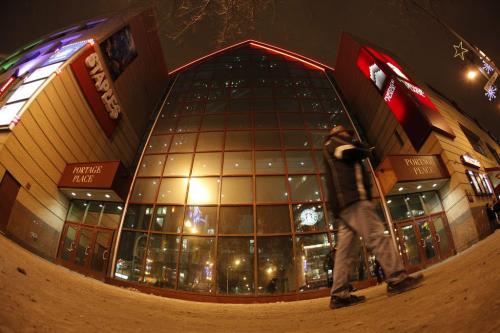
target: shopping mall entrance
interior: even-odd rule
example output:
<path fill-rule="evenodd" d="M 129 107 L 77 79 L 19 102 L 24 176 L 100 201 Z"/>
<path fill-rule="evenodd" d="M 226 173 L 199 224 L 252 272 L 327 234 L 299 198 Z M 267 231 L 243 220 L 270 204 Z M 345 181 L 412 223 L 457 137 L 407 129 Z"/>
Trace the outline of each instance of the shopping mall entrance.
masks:
<path fill-rule="evenodd" d="M 70 206 L 60 242 L 57 259 L 58 263 L 70 269 L 95 278 L 104 281 L 108 270 L 108 266 L 111 256 L 113 242 L 120 220 L 123 208 L 121 203 L 95 201 L 73 200 Z"/>
<path fill-rule="evenodd" d="M 451 237 L 444 213 L 439 213 L 434 215 L 416 219 L 412 219 L 395 223 L 396 235 L 399 247 L 402 254 L 405 266 L 411 272 L 417 271 L 443 260 L 453 255 L 454 251 L 451 242 Z"/>
<path fill-rule="evenodd" d="M 59 251 L 59 255 L 58 260 L 61 265 L 89 276 L 102 280 L 104 280 L 106 275 L 111 249 L 114 234 L 114 230 L 100 227 L 84 226 L 73 223 L 66 223 L 63 233 Z"/>
<path fill-rule="evenodd" d="M 411 272 L 420 270 L 445 259 L 455 254 L 455 250 L 450 229 L 437 191 L 428 191 L 430 192 L 410 193 L 403 195 L 387 197 L 387 205 L 390 211 L 394 226 L 397 244 L 407 270 Z"/>

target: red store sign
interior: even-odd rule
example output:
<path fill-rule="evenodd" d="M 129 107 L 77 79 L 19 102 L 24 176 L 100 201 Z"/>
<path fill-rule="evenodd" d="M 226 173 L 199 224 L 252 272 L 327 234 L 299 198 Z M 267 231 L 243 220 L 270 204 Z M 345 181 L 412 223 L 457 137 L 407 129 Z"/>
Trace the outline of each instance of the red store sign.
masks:
<path fill-rule="evenodd" d="M 357 61 L 357 66 L 364 75 L 373 82 L 394 115 L 405 131 L 413 145 L 418 151 L 432 130 L 436 131 L 451 138 L 455 137 L 454 132 L 423 90 L 419 87 L 405 74 L 403 69 L 395 60 L 388 56 L 369 47 L 365 46 L 360 48 Z"/>
<path fill-rule="evenodd" d="M 110 80 L 103 67 L 103 63 L 93 47 L 89 47 L 82 52 L 76 60 L 71 63 L 71 68 L 86 99 L 95 117 L 108 138 L 111 138 L 114 131 L 118 123 L 121 110 Z"/>

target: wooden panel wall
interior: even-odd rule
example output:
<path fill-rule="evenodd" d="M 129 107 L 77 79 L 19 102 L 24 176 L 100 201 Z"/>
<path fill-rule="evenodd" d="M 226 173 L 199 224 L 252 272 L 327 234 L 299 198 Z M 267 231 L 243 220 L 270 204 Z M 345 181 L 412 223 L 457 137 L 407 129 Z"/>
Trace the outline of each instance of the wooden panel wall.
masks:
<path fill-rule="evenodd" d="M 121 120 L 111 140 L 106 137 L 90 109 L 69 66 L 65 67 L 60 74 L 53 78 L 33 100 L 12 132 L 0 132 L 0 180 L 7 169 L 22 186 L 18 195 L 7 229 L 11 236 L 31 250 L 49 259 L 55 258 L 59 239 L 70 201 L 57 189 L 57 184 L 67 163 L 76 163 L 113 160 L 120 160 L 127 167 L 131 167 L 142 136 L 155 107 L 159 103 L 166 88 L 168 74 L 158 36 L 154 10 L 133 10 L 117 15 L 98 27 L 93 33 L 97 45 L 127 24 L 131 27 L 138 55 L 113 84 L 122 108 Z"/>
<path fill-rule="evenodd" d="M 20 211 L 28 210 L 39 222 L 44 224 L 42 230 L 56 230 L 44 232 L 45 237 L 54 237 L 50 240 L 36 241 L 27 236 L 36 225 L 23 225 L 32 222 L 20 217 L 27 215 L 13 211 L 7 230 L 19 240 L 25 241 L 28 248 L 35 248 L 42 256 L 55 258 L 57 246 L 46 246 L 50 244 L 57 244 L 60 232 L 64 222 L 69 203 L 68 199 L 58 190 L 57 184 L 67 163 L 113 160 L 121 160 L 127 167 L 131 163 L 140 142 L 128 117 L 124 114 L 112 140 L 107 138 L 96 121 L 84 98 L 70 69 L 66 67 L 61 74 L 52 79 L 29 106 L 18 124 L 8 136 L 0 153 L 0 168 L 8 170 L 23 187 L 18 195 L 16 209 Z M 45 244 L 42 248 L 38 244 Z"/>

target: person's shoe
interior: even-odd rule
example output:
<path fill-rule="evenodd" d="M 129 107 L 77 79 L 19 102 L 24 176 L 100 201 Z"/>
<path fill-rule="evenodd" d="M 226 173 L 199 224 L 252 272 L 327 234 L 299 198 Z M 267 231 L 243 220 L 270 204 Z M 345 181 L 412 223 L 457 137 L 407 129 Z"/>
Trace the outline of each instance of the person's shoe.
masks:
<path fill-rule="evenodd" d="M 402 293 L 415 288 L 419 287 L 424 277 L 423 274 L 420 273 L 414 276 L 407 276 L 406 278 L 399 282 L 395 283 L 388 283 L 387 286 L 387 290 L 388 296 L 391 296 Z"/>
<path fill-rule="evenodd" d="M 366 301 L 366 297 L 365 296 L 361 296 L 349 295 L 351 296 L 347 298 L 343 298 L 335 296 L 331 296 L 330 305 L 330 309 L 335 309 L 354 305 L 360 303 L 362 303 Z"/>

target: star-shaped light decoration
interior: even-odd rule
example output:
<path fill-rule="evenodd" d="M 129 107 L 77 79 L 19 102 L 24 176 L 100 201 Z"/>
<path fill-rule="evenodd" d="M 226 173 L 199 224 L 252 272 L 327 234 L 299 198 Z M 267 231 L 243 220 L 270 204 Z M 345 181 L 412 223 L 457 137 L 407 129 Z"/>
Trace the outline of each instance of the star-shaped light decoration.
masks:
<path fill-rule="evenodd" d="M 463 62 L 464 58 L 464 54 L 469 51 L 467 50 L 469 49 L 464 48 L 462 44 L 462 41 L 459 41 L 461 42 L 457 45 L 453 45 L 454 49 L 455 49 L 455 53 L 454 57 L 455 57 L 459 56 Z"/>

